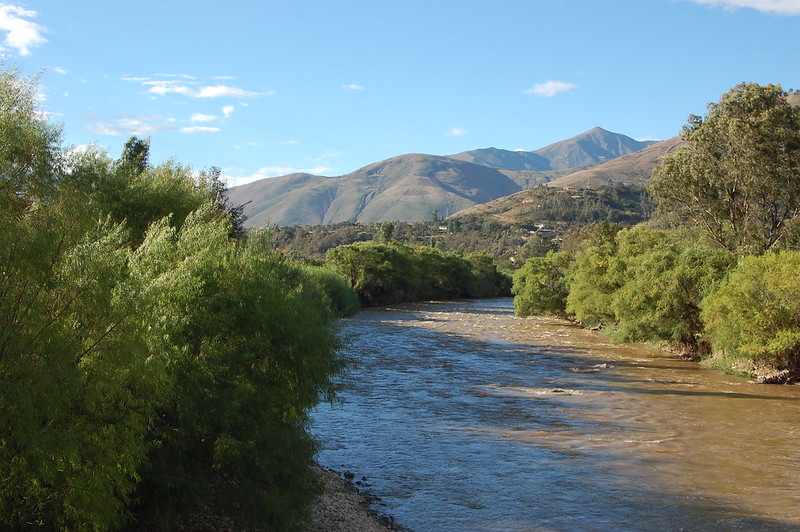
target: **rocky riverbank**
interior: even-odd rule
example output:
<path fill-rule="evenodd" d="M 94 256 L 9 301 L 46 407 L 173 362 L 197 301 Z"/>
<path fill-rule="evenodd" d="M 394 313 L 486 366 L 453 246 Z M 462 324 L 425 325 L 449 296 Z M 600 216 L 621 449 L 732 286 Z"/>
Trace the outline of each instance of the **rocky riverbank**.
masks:
<path fill-rule="evenodd" d="M 308 532 L 345 532 L 360 531 L 364 532 L 409 531 L 397 523 L 390 517 L 379 514 L 370 507 L 371 497 L 366 493 L 358 489 L 350 479 L 344 478 L 338 473 L 315 465 L 315 469 L 319 474 L 324 484 L 324 492 L 313 505 L 307 528 Z"/>

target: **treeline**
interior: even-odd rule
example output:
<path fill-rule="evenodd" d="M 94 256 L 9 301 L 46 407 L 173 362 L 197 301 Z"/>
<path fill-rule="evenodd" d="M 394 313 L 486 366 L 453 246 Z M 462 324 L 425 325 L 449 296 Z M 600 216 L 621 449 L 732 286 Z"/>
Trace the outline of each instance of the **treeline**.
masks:
<path fill-rule="evenodd" d="M 149 141 L 132 138 L 118 161 L 96 151 L 66 151 L 60 144 L 60 131 L 48 123 L 35 104 L 36 84 L 13 71 L 0 71 L 0 529 L 115 530 L 131 522 L 131 515 L 147 516 L 151 526 L 169 529 L 181 513 L 200 504 L 216 504 L 234 517 L 241 514 L 259 528 L 289 529 L 302 517 L 316 485 L 309 467 L 317 446 L 306 430 L 309 409 L 335 394 L 343 362 L 333 324 L 336 311 L 351 312 L 353 296 L 342 277 L 297 265 L 273 250 L 272 240 L 257 232 L 243 238 L 241 212 L 227 204 L 218 171 L 201 172 L 170 162 L 154 166 L 148 161 Z"/>
<path fill-rule="evenodd" d="M 656 169 L 648 188 L 659 204 L 661 227 L 642 225 L 625 229 L 613 224 L 600 224 L 584 230 L 582 243 L 570 251 L 550 252 L 545 256 L 529 259 L 514 276 L 515 309 L 518 315 L 549 314 L 575 319 L 586 326 L 603 328 L 619 342 L 662 341 L 681 353 L 725 370 L 757 376 L 764 382 L 784 382 L 800 379 L 800 279 L 795 272 L 800 262 L 798 223 L 800 212 L 800 109 L 792 105 L 780 86 L 741 84 L 723 96 L 719 103 L 710 105 L 707 117 L 692 116 L 682 134 L 686 145 L 664 158 Z"/>
<path fill-rule="evenodd" d="M 510 294 L 511 278 L 499 272 L 490 255 L 483 253 L 464 255 L 443 252 L 430 247 L 408 245 L 389 240 L 383 243 L 375 242 L 361 242 L 339 246 L 328 251 L 324 265 L 349 280 L 349 285 L 358 295 L 362 304 L 370 306 L 402 302 L 464 298 L 481 298 Z"/>

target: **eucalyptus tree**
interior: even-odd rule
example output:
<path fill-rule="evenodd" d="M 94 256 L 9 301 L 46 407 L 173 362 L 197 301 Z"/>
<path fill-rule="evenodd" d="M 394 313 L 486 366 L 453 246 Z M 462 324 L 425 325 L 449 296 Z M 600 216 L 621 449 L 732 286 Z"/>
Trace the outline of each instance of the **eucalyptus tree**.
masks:
<path fill-rule="evenodd" d="M 681 134 L 685 144 L 672 153 L 665 156 L 655 169 L 648 189 L 659 202 L 661 210 L 674 212 L 704 229 L 722 246 L 737 255 L 760 254 L 772 248 L 784 238 L 788 221 L 796 218 L 800 212 L 800 109 L 790 102 L 795 93 L 787 93 L 778 85 L 760 85 L 753 83 L 742 83 L 723 95 L 718 103 L 710 103 L 706 117 L 691 115 Z"/>

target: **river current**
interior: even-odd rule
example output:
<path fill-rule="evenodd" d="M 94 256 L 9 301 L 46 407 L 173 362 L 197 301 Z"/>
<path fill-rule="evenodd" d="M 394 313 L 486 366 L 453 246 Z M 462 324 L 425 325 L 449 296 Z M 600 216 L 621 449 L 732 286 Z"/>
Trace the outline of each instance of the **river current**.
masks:
<path fill-rule="evenodd" d="M 339 404 L 321 406 L 312 414 L 312 431 L 324 446 L 317 459 L 324 466 L 354 473 L 378 499 L 374 506 L 416 532 L 455 531 L 800 530 L 800 386 L 754 385 L 744 379 L 705 369 L 648 346 L 612 345 L 602 335 L 553 318 L 515 318 L 511 298 L 487 300 L 423 303 L 367 310 L 342 321 L 341 334 L 349 341 L 345 352 L 354 362 Z"/>

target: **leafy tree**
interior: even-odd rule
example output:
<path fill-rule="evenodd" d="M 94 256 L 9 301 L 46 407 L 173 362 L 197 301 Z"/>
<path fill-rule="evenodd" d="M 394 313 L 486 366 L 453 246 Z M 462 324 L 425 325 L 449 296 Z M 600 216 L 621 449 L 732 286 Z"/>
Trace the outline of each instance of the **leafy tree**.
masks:
<path fill-rule="evenodd" d="M 388 244 L 373 242 L 358 242 L 328 250 L 325 265 L 344 276 L 366 306 L 400 302 L 439 299 L 452 299 L 460 297 L 482 297 L 497 295 L 503 287 L 502 276 L 491 262 L 491 258 L 476 255 L 467 258 L 426 246 L 414 246 L 392 242 Z"/>
<path fill-rule="evenodd" d="M 124 145 L 122 154 L 119 163 L 120 167 L 128 171 L 139 175 L 149 168 L 150 139 L 140 139 L 133 135 Z"/>
<path fill-rule="evenodd" d="M 711 350 L 703 336 L 703 324 L 700 318 L 700 301 L 733 266 L 734 260 L 730 254 L 719 248 L 709 248 L 691 234 L 685 235 L 670 231 L 656 231 L 638 226 L 631 229 L 624 229 L 617 234 L 618 247 L 617 258 L 625 263 L 625 280 L 613 294 L 612 305 L 617 326 L 613 335 L 617 341 L 633 342 L 642 341 L 665 342 L 689 357 L 707 353 Z"/>
<path fill-rule="evenodd" d="M 783 238 L 787 221 L 797 217 L 800 211 L 800 108 L 791 105 L 780 86 L 742 83 L 723 95 L 718 103 L 709 104 L 707 117 L 690 116 L 682 134 L 685 145 L 664 157 L 653 173 L 648 189 L 659 202 L 661 211 L 675 211 L 706 231 L 722 246 L 735 254 L 762 253 L 771 248 Z"/>
<path fill-rule="evenodd" d="M 590 246 L 576 256 L 576 263 L 566 302 L 566 312 L 574 317 L 585 326 L 607 326 L 612 325 L 616 322 L 613 310 L 613 299 L 615 292 L 624 284 L 625 274 L 625 263 L 615 256 L 615 247 L 609 243 L 603 243 Z"/>
<path fill-rule="evenodd" d="M 301 268 L 306 278 L 312 283 L 319 287 L 329 299 L 331 307 L 337 316 L 349 316 L 355 314 L 361 308 L 357 294 L 352 289 L 345 278 L 340 274 L 323 266 L 309 265 L 303 265 Z"/>
<path fill-rule="evenodd" d="M 33 201 L 46 199 L 50 194 L 54 193 L 60 172 L 60 130 L 47 122 L 44 115 L 38 111 L 35 96 L 37 86 L 35 80 L 23 79 L 18 71 L 0 69 L 0 200 L 3 208 L 19 207 Z"/>
<path fill-rule="evenodd" d="M 250 202 L 240 205 L 232 205 L 227 194 L 227 185 L 223 180 L 221 176 L 221 169 L 217 167 L 211 167 L 211 170 L 200 172 L 200 179 L 201 185 L 207 189 L 212 201 L 216 204 L 219 211 L 228 219 L 231 226 L 230 237 L 239 240 L 243 240 L 247 234 L 244 224 L 247 218 L 244 214 L 244 207 Z"/>
<path fill-rule="evenodd" d="M 728 361 L 723 364 L 737 368 L 748 372 L 755 366 L 769 366 L 788 371 L 792 379 L 800 378 L 800 280 L 796 274 L 800 269 L 800 252 L 796 251 L 769 252 L 759 257 L 753 256 L 745 257 L 718 290 L 711 293 L 702 301 L 702 318 L 713 347 Z"/>
<path fill-rule="evenodd" d="M 151 227 L 141 248 L 159 251 L 133 264 L 138 277 L 152 280 L 150 297 L 162 301 L 149 337 L 158 351 L 170 353 L 176 380 L 174 393 L 161 409 L 151 435 L 159 443 L 150 454 L 148 467 L 143 469 L 139 495 L 149 514 L 168 520 L 177 512 L 212 495 L 211 487 L 225 475 L 239 483 L 237 490 L 217 492 L 218 502 L 233 512 L 238 505 L 275 529 L 287 529 L 304 512 L 314 480 L 307 466 L 317 447 L 306 430 L 308 410 L 322 398 L 331 398 L 336 388 L 333 378 L 343 365 L 335 354 L 339 343 L 331 328 L 332 314 L 326 296 L 298 269 L 256 237 L 237 247 L 228 242 L 228 223 L 215 217 L 213 204 L 190 215 L 178 232 L 163 222 Z"/>
<path fill-rule="evenodd" d="M 212 492 L 233 493 L 217 487 L 240 482 L 243 508 L 258 510 L 260 522 L 274 529 L 288 529 L 307 506 L 313 481 L 308 465 L 316 445 L 306 430 L 308 409 L 336 391 L 336 376 L 341 367 L 329 297 L 317 282 L 257 238 L 246 244 L 229 239 L 231 224 L 219 202 L 188 168 L 171 162 L 153 167 L 147 161 L 145 144 L 133 143 L 120 163 L 94 151 L 66 153 L 57 145 L 58 135 L 36 109 L 32 84 L 7 71 L 0 76 L 0 220 L 0 428 L 0 529 L 106 530 L 122 526 L 134 500 L 152 504 L 153 515 L 167 517 Z"/>
<path fill-rule="evenodd" d="M 570 255 L 564 252 L 557 253 L 550 251 L 543 257 L 535 257 L 527 260 L 523 267 L 514 274 L 512 292 L 515 296 L 514 302 L 515 314 L 519 316 L 527 316 L 541 314 L 551 315 L 561 317 L 567 317 L 566 306 L 566 299 L 569 293 L 569 284 L 571 276 L 571 267 L 572 259 Z"/>

